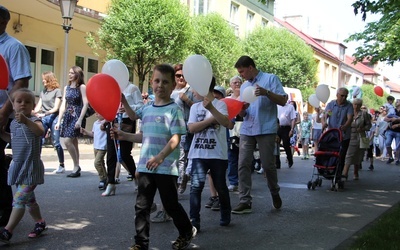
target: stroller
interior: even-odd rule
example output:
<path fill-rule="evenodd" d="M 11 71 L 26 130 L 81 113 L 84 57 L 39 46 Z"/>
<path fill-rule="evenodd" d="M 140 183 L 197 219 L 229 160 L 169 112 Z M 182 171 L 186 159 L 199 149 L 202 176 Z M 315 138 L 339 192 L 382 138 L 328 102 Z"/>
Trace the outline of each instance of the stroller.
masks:
<path fill-rule="evenodd" d="M 315 161 L 312 177 L 310 181 L 307 184 L 308 189 L 312 188 L 314 190 L 318 186 L 322 186 L 322 179 L 320 176 L 322 175 L 325 179 L 332 180 L 331 185 L 331 191 L 338 191 L 339 187 L 341 190 L 344 186 L 344 182 L 341 179 L 342 166 L 340 166 L 340 156 L 342 136 L 340 129 L 329 129 L 321 135 L 318 145 L 318 151 L 314 154 L 316 158 Z M 314 181 L 314 176 L 317 178 Z"/>

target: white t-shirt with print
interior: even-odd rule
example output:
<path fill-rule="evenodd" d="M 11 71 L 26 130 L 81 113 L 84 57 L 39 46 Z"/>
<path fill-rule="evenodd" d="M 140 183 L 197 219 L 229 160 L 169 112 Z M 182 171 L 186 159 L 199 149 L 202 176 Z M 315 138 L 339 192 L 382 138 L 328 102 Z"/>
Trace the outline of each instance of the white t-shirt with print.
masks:
<path fill-rule="evenodd" d="M 218 124 L 208 127 L 200 132 L 195 133 L 189 152 L 188 157 L 190 159 L 214 159 L 227 160 L 228 158 L 227 134 L 226 129 L 224 126 Z M 188 124 L 202 121 L 213 116 L 208 110 L 203 107 L 203 103 L 199 102 L 192 105 L 190 110 L 190 114 Z M 228 116 L 227 106 L 224 102 L 216 99 L 212 101 L 213 106 L 222 114 Z"/>

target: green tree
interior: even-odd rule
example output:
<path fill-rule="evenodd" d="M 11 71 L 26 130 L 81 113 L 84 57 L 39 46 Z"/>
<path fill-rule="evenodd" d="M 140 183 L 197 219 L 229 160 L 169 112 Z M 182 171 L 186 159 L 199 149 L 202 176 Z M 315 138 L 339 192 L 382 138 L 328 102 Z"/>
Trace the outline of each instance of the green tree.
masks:
<path fill-rule="evenodd" d="M 354 34 L 345 40 L 345 42 L 354 41 L 362 41 L 364 45 L 357 47 L 354 55 L 357 61 L 361 61 L 366 58 L 367 58 L 373 63 L 380 61 L 385 61 L 389 64 L 393 65 L 393 63 L 400 60 L 400 0 L 358 0 L 353 5 L 355 14 L 361 13 L 363 21 L 365 21 L 368 13 L 381 15 L 380 20 L 368 23 L 367 23 L 364 31 Z"/>
<path fill-rule="evenodd" d="M 221 85 L 232 77 L 237 73 L 233 66 L 237 60 L 242 54 L 241 46 L 239 40 L 235 37 L 234 31 L 224 19 L 222 16 L 216 13 L 211 13 L 207 15 L 201 15 L 193 17 L 193 27 L 194 27 L 192 52 L 195 54 L 200 54 L 205 56 L 210 62 L 213 69 L 213 73 L 217 80 L 217 84 Z"/>
<path fill-rule="evenodd" d="M 162 62 L 168 62 L 173 63 L 181 61 L 188 53 L 188 47 L 191 41 L 192 27 L 190 23 L 190 18 L 187 7 L 181 4 L 179 0 L 112 0 L 109 9 L 108 14 L 102 22 L 101 26 L 96 35 L 91 33 L 87 38 L 88 44 L 95 50 L 104 50 L 107 54 L 106 59 L 116 58 L 123 62 L 139 76 L 139 88 L 142 90 L 146 75 L 150 72 L 155 64 Z"/>
<path fill-rule="evenodd" d="M 268 73 L 272 73 L 278 76 L 281 80 L 284 86 L 289 87 L 298 88 L 303 91 L 309 92 L 311 91 L 305 91 L 309 88 L 314 88 L 317 83 L 316 75 L 317 73 L 317 64 L 313 56 L 313 50 L 302 40 L 288 31 L 282 28 L 270 27 L 272 28 L 264 28 L 259 27 L 253 31 L 244 42 L 244 49 L 248 55 L 254 59 L 258 68 L 263 71 Z M 303 98 L 306 102 L 309 97 L 304 95 Z"/>
<path fill-rule="evenodd" d="M 386 99 L 389 95 L 388 94 L 384 92 L 383 98 L 375 94 L 374 89 L 374 85 L 368 84 L 363 84 L 361 87 L 363 94 L 362 98 L 363 100 L 363 105 L 364 105 L 369 109 L 374 109 L 376 110 L 385 103 L 386 103 Z"/>

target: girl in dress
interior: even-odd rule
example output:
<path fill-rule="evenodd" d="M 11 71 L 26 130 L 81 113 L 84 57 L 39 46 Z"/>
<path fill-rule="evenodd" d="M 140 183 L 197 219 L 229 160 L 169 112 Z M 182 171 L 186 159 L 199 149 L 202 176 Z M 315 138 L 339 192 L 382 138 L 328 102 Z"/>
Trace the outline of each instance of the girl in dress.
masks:
<path fill-rule="evenodd" d="M 80 131 L 81 127 L 85 127 L 86 122 L 85 117 L 88 105 L 88 101 L 86 95 L 86 87 L 84 83 L 84 77 L 82 69 L 77 66 L 73 66 L 69 71 L 69 80 L 68 84 L 64 89 L 64 93 L 61 106 L 57 124 L 55 126 L 56 130 L 60 129 L 60 136 L 65 138 L 64 143 L 73 161 L 74 167 L 73 172 L 66 176 L 69 177 L 80 177 L 81 173 L 81 169 L 79 165 L 79 157 L 78 138 L 81 134 Z"/>
<path fill-rule="evenodd" d="M 31 115 L 35 102 L 35 97 L 33 92 L 25 88 L 14 91 L 12 98 L 13 107 L 15 112 L 15 119 L 11 122 L 10 129 L 11 133 L 8 133 L 3 130 L 0 131 L 0 136 L 4 141 L 11 142 L 12 138 L 12 147 L 13 159 L 10 165 L 8 176 L 8 185 L 16 185 L 16 190 L 13 201 L 13 206 L 10 218 L 5 228 L 0 231 L 0 241 L 8 243 L 12 236 L 13 231 L 22 218 L 25 212 L 27 206 L 30 214 L 36 223 L 33 231 L 27 236 L 34 239 L 47 229 L 46 224 L 41 215 L 39 206 L 36 200 L 34 191 L 37 185 L 44 183 L 44 167 L 40 157 L 41 139 L 44 133 L 44 128 L 40 118 Z"/>

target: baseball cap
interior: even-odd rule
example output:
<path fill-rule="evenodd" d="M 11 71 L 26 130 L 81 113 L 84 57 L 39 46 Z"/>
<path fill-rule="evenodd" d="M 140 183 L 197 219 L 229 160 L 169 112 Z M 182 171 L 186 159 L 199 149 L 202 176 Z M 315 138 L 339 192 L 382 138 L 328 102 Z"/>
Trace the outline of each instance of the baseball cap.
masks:
<path fill-rule="evenodd" d="M 226 91 L 224 87 L 220 86 L 215 86 L 214 89 L 214 91 L 216 91 L 220 93 L 221 93 L 224 98 L 226 97 Z"/>

